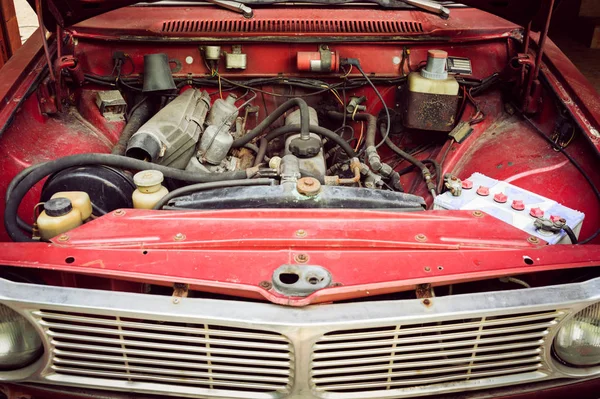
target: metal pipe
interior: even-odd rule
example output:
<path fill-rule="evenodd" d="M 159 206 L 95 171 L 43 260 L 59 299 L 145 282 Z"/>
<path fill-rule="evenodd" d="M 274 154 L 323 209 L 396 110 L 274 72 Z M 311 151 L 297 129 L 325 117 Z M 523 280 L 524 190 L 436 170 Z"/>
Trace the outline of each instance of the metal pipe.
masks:
<path fill-rule="evenodd" d="M 42 9 L 41 0 L 35 0 L 36 13 L 38 18 L 39 28 L 40 33 L 42 37 L 43 46 L 46 59 L 48 66 L 50 78 L 52 81 L 56 81 L 52 62 L 51 59 L 46 36 L 46 32 L 43 21 L 42 14 Z"/>

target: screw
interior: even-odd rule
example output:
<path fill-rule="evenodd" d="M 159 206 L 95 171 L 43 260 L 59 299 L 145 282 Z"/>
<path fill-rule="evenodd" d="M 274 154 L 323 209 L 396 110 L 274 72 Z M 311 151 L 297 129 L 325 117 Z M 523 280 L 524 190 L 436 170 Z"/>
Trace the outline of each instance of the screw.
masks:
<path fill-rule="evenodd" d="M 302 237 L 306 237 L 307 236 L 307 232 L 305 230 L 301 229 L 299 231 L 298 229 L 295 233 L 296 236 L 302 238 Z"/>
<path fill-rule="evenodd" d="M 331 284 L 330 283 L 330 287 L 341 287 L 343 284 L 339 282 L 335 282 Z"/>
<path fill-rule="evenodd" d="M 294 258 L 297 263 L 305 263 L 309 260 L 309 256 L 306 254 L 296 254 Z"/>
<path fill-rule="evenodd" d="M 179 297 L 175 297 L 174 299 L 173 297 L 173 303 L 176 304 L 180 303 L 180 299 Z"/>
<path fill-rule="evenodd" d="M 430 272 L 431 270 L 431 268 L 427 266 L 425 267 L 424 268 L 425 273 L 426 272 Z"/>
<path fill-rule="evenodd" d="M 424 242 L 427 241 L 427 237 L 423 234 L 419 234 L 415 236 L 415 239 L 420 242 Z"/>
<path fill-rule="evenodd" d="M 426 306 L 430 306 L 431 304 L 431 303 L 430 299 L 426 299 L 428 298 L 425 299 L 421 302 Z"/>
<path fill-rule="evenodd" d="M 473 211 L 473 213 L 472 213 L 474 217 L 479 217 L 479 218 L 484 216 L 484 213 L 482 211 L 476 210 L 477 211 Z"/>
<path fill-rule="evenodd" d="M 175 241 L 180 241 L 185 240 L 186 236 L 185 235 L 181 233 L 178 233 L 173 237 Z"/>
<path fill-rule="evenodd" d="M 259 287 L 264 288 L 262 289 L 268 290 L 272 288 L 272 283 L 268 281 L 262 281 L 259 283 Z"/>
<path fill-rule="evenodd" d="M 127 213 L 123 210 L 117 210 L 113 213 L 114 215 L 115 216 L 123 216 Z"/>
<path fill-rule="evenodd" d="M 530 236 L 527 240 L 529 242 L 533 244 L 538 244 L 540 242 L 538 238 L 534 236 Z"/>
<path fill-rule="evenodd" d="M 58 241 L 63 242 L 67 241 L 69 240 L 69 236 L 67 234 L 63 234 L 58 237 Z"/>

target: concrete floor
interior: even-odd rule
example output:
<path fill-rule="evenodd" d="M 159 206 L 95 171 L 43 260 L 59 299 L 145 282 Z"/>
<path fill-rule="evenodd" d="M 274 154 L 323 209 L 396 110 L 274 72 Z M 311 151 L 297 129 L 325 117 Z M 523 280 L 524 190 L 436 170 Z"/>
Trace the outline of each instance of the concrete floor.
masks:
<path fill-rule="evenodd" d="M 552 38 L 596 88 L 600 94 L 600 49 L 589 49 L 584 45 L 568 37 L 562 37 L 558 38 Z M 38 28 L 37 16 L 26 0 L 14 0 L 22 40 L 23 42 Z"/>

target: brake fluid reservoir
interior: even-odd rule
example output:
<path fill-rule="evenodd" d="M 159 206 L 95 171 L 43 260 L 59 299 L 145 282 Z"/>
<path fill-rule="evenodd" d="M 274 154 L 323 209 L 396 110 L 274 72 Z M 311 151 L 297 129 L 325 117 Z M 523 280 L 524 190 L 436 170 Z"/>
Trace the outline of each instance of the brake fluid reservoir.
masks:
<path fill-rule="evenodd" d="M 73 208 L 79 211 L 81 215 L 81 219 L 84 221 L 91 217 L 92 213 L 92 206 L 91 201 L 89 196 L 86 192 L 80 191 L 64 191 L 62 192 L 58 192 L 52 195 L 51 199 L 58 198 L 66 198 L 70 200 Z"/>
<path fill-rule="evenodd" d="M 164 179 L 162 172 L 154 170 L 148 170 L 142 171 L 134 175 L 134 184 L 138 187 L 133 193 L 132 197 L 134 208 L 139 209 L 152 209 L 158 202 L 161 199 L 169 193 L 168 189 L 161 184 Z"/>
<path fill-rule="evenodd" d="M 459 85 L 455 78 L 448 75 L 446 63 L 448 55 L 444 50 L 428 50 L 427 66 L 419 72 L 410 73 L 408 77 L 407 89 L 403 95 L 404 103 L 404 116 L 403 120 L 406 127 L 425 130 L 444 131 L 451 131 L 456 123 L 456 115 L 459 102 Z"/>
<path fill-rule="evenodd" d="M 44 203 L 44 209 L 38 217 L 37 222 L 40 236 L 42 240 L 48 240 L 54 237 L 62 234 L 82 224 L 82 216 L 79 210 L 75 209 L 69 199 L 61 197 L 62 198 L 53 198 Z"/>

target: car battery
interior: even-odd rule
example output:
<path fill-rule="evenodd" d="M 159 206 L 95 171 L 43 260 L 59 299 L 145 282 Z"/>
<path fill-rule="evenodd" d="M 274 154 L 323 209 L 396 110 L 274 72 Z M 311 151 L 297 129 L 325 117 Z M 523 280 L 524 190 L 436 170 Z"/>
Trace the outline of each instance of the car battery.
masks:
<path fill-rule="evenodd" d="M 536 228 L 535 223 L 536 219 L 543 218 L 555 221 L 563 218 L 578 238 L 585 215 L 581 212 L 566 207 L 553 200 L 549 199 L 506 182 L 496 180 L 479 173 L 475 173 L 466 180 L 462 181 L 462 190 L 453 190 L 457 196 L 448 191 L 441 195 L 437 196 L 434 202 L 434 209 L 459 210 L 480 210 L 517 228 L 543 240 L 551 244 L 571 244 L 570 240 L 566 233 L 562 230 L 555 232 L 547 231 Z"/>

